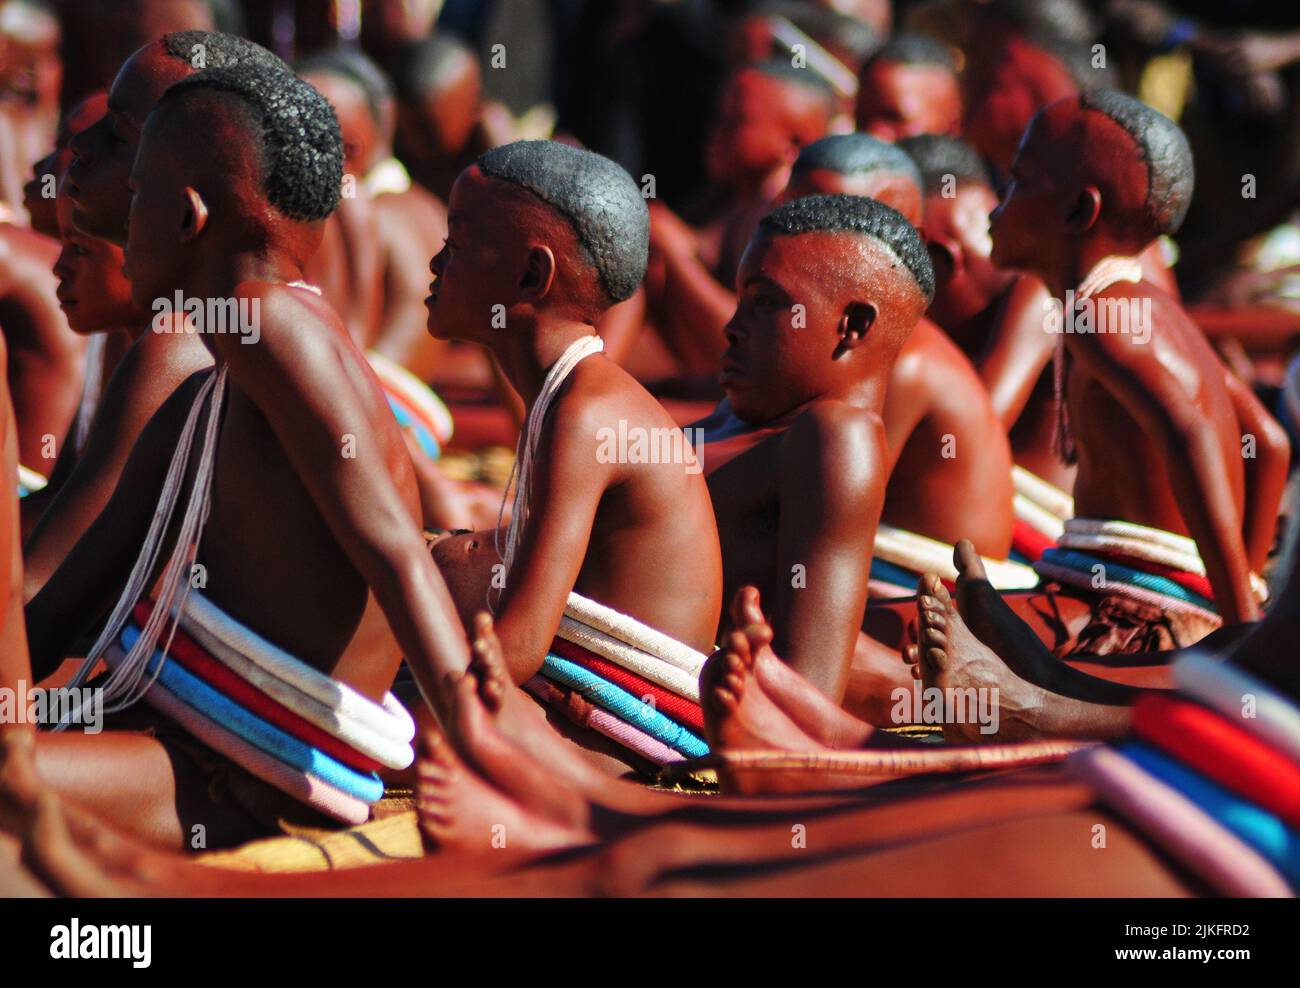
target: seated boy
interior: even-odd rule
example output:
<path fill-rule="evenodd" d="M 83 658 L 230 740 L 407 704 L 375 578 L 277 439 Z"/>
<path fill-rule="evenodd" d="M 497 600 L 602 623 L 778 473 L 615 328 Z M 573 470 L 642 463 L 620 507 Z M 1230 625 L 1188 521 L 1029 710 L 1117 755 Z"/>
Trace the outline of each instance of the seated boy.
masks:
<path fill-rule="evenodd" d="M 605 310 L 634 292 L 644 273 L 648 227 L 645 203 L 630 175 L 604 157 L 554 142 L 534 141 L 508 144 L 485 154 L 456 181 L 449 206 L 450 239 L 430 265 L 435 278 L 427 304 L 429 331 L 440 338 L 457 338 L 486 346 L 530 409 L 518 452 L 516 493 L 510 530 L 448 537 L 432 549 L 467 625 L 477 611 L 492 605 L 513 681 L 551 698 L 558 687 L 608 700 L 612 683 L 634 702 L 629 723 L 627 698 L 604 711 L 625 717 L 618 729 L 601 717 L 584 719 L 590 728 L 620 737 L 619 760 L 634 750 L 644 764 L 708 750 L 688 726 L 699 719 L 696 675 L 714 641 L 721 609 L 721 559 L 709 493 L 694 454 L 665 410 L 623 370 L 603 355 L 594 325 Z M 640 700 L 648 695 L 666 710 L 680 705 L 657 687 L 689 702 L 668 724 Z M 628 665 L 613 636 L 650 652 Z"/>
<path fill-rule="evenodd" d="M 1137 256 L 1156 236 L 1176 230 L 1191 198 L 1193 179 L 1189 144 L 1176 124 L 1140 102 L 1117 92 L 1103 90 L 1055 102 L 1034 118 L 1022 141 L 1002 203 L 991 217 L 994 263 L 1037 275 L 1065 309 L 1044 313 L 1044 329 L 1057 333 L 1060 447 L 1078 460 L 1073 496 L 1077 517 L 1067 522 L 1058 548 L 1049 549 L 1035 566 L 1043 576 L 1077 589 L 1092 608 L 1088 625 L 1062 650 L 1064 654 L 1155 651 L 1191 644 L 1216 626 L 1256 620 L 1260 602 L 1245 533 L 1275 524 L 1277 504 L 1249 494 L 1246 465 L 1249 444 L 1233 391 L 1216 354 L 1176 301 L 1147 281 Z M 996 652 L 1015 650 L 1007 611 L 970 608 L 975 632 Z"/>
<path fill-rule="evenodd" d="M 890 376 L 883 416 L 890 453 L 890 476 L 882 522 L 903 532 L 878 533 L 873 595 L 911 596 L 922 572 L 947 563 L 947 547 L 966 537 L 990 560 L 1006 560 L 1011 546 L 1012 514 L 1011 462 L 1006 436 L 974 367 L 943 332 L 923 316 L 905 343 Z M 896 209 L 919 229 L 921 217 L 921 178 L 910 157 L 897 147 L 862 133 L 826 137 L 804 149 L 795 163 L 789 185 L 779 198 L 783 203 L 809 194 L 843 194 L 869 196 Z M 997 567 L 1001 585 L 1014 586 L 1033 582 L 1032 574 L 1022 567 Z M 933 546 L 936 565 L 910 532 L 944 544 L 945 548 Z"/>
<path fill-rule="evenodd" d="M 137 310 L 137 323 L 129 328 L 133 341 L 105 381 L 97 403 L 96 427 L 87 431 L 75 468 L 60 485 L 58 496 L 48 503 L 42 523 L 32 528 L 25 546 L 25 599 L 35 595 L 108 502 L 117 485 L 125 462 L 147 422 L 186 379 L 212 362 L 203 342 L 193 333 L 157 332 L 174 327 L 159 321 L 153 297 Z M 170 34 L 137 50 L 123 65 L 108 95 L 107 112 L 96 115 L 68 134 L 74 158 L 59 186 L 59 198 L 77 238 L 96 245 L 93 250 L 105 265 L 120 261 L 132 195 L 127 180 L 145 120 L 171 84 L 194 73 L 196 53 L 202 51 L 204 63 L 213 68 L 249 62 L 283 68 L 283 63 L 268 51 L 239 37 L 212 32 L 190 31 Z"/>
<path fill-rule="evenodd" d="M 171 86 L 145 124 L 133 170 L 127 265 L 136 304 L 176 295 L 220 304 L 228 322 L 182 314 L 217 362 L 214 371 L 194 375 L 165 401 L 140 435 L 109 503 L 26 610 L 33 665 L 38 678 L 68 654 L 73 640 L 110 614 L 74 685 L 102 658 L 110 665 L 102 696 L 110 709 L 131 706 L 131 731 L 38 736 L 37 769 L 50 786 L 117 827 L 163 845 L 180 848 L 202 822 L 209 848 L 267 832 L 282 818 L 362 822 L 384 790 L 375 770 L 409 765 L 414 723 L 387 692 L 404 653 L 431 701 L 446 711 L 445 691 L 467 669 L 469 652 L 449 597 L 420 536 L 418 496 L 406 447 L 375 376 L 334 312 L 301 279 L 341 192 L 342 156 L 337 120 L 322 96 L 288 72 L 245 64 L 200 73 Z"/>
<path fill-rule="evenodd" d="M 762 221 L 741 264 L 738 306 L 726 329 L 729 342 L 720 379 L 728 399 L 703 423 L 706 469 L 722 540 L 726 594 L 750 584 L 758 588 L 772 617 L 776 653 L 836 703 L 844 697 L 867 598 L 872 546 L 885 498 L 890 456 L 883 417 L 893 365 L 931 298 L 933 271 L 918 233 L 901 214 L 875 200 L 855 196 L 821 195 L 796 199 L 779 207 Z"/>
<path fill-rule="evenodd" d="M 866 62 L 860 73 L 855 117 L 857 130 L 886 141 L 893 141 L 921 134 L 956 134 L 961 124 L 961 94 L 952 53 L 943 43 L 924 35 L 899 33 Z"/>

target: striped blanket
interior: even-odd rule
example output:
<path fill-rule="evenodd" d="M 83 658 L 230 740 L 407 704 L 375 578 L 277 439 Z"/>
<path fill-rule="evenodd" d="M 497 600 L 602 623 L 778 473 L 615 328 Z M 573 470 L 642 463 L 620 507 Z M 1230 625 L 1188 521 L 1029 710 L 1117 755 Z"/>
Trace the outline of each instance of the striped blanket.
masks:
<path fill-rule="evenodd" d="M 1255 897 L 1293 897 L 1300 888 L 1300 709 L 1287 697 L 1262 680 L 1205 655 L 1195 654 L 1176 660 L 1173 669 L 1179 693 L 1143 696 L 1134 708 L 1132 735 L 1118 744 L 1077 753 L 1068 762 L 1071 772 L 1095 788 L 1101 801 L 1145 835 L 1163 851 L 1222 895 Z"/>
<path fill-rule="evenodd" d="M 559 629 L 539 674 L 524 685 L 538 699 L 653 764 L 660 765 L 708 754 L 699 699 L 698 677 L 706 656 L 626 615 L 571 592 Z"/>
<path fill-rule="evenodd" d="M 177 620 L 170 638 L 150 656 L 145 673 L 150 684 L 143 699 L 200 741 L 261 780 L 336 820 L 355 825 L 364 822 L 385 791 L 377 773 L 380 768 L 402 769 L 412 764 L 415 726 L 411 716 L 390 693 L 379 704 L 300 661 L 239 624 L 197 592 L 191 591 L 173 615 Z M 141 600 L 104 656 L 112 670 L 136 643 L 153 610 L 152 601 Z"/>
<path fill-rule="evenodd" d="M 869 592 L 871 600 L 914 596 L 921 576 L 927 572 L 934 572 L 950 585 L 958 576 L 953 561 L 953 547 L 941 542 L 882 523 L 878 526 L 872 559 Z M 1037 585 L 1039 579 L 1029 566 L 1010 560 L 993 560 L 985 558 L 984 564 L 992 584 L 1002 590 L 1028 589 Z"/>

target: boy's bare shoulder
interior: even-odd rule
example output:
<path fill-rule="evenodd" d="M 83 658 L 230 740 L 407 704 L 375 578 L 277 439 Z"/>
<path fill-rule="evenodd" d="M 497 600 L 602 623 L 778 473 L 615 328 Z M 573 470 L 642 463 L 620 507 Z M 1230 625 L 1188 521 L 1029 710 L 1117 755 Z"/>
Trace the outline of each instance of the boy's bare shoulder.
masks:
<path fill-rule="evenodd" d="M 810 458 L 844 460 L 855 464 L 876 465 L 876 460 L 883 457 L 885 446 L 885 432 L 882 418 L 874 412 L 837 400 L 820 400 L 810 404 L 792 422 L 782 435 L 783 458 L 789 463 L 792 459 L 806 463 Z"/>

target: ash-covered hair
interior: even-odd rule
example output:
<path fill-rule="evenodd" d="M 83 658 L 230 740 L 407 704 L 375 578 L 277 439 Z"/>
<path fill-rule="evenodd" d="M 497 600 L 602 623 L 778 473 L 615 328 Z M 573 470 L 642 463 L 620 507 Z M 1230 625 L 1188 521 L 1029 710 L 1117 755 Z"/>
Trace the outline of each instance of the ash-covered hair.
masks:
<path fill-rule="evenodd" d="M 164 51 L 171 56 L 192 65 L 198 70 L 216 69 L 245 64 L 261 66 L 268 69 L 288 71 L 289 67 L 283 60 L 264 47 L 237 35 L 203 30 L 182 30 L 164 35 L 161 40 Z M 194 64 L 196 48 L 201 48 L 204 63 L 200 66 Z"/>
<path fill-rule="evenodd" d="M 927 35 L 916 33 L 902 33 L 894 36 L 872 56 L 867 65 L 872 65 L 878 62 L 890 62 L 905 65 L 939 67 L 952 72 L 956 72 L 956 64 L 951 50 L 943 43 Z"/>
<path fill-rule="evenodd" d="M 817 232 L 841 232 L 858 234 L 870 237 L 889 249 L 908 270 L 927 301 L 934 299 L 935 279 L 929 254 L 918 232 L 902 214 L 877 200 L 865 197 L 844 195 L 815 195 L 792 200 L 769 213 L 760 223 L 760 228 L 776 234 L 789 236 Z"/>
<path fill-rule="evenodd" d="M 792 175 L 799 175 L 817 169 L 830 171 L 842 175 L 853 175 L 879 171 L 903 175 L 912 180 L 919 189 L 922 184 L 921 175 L 913 159 L 898 146 L 862 133 L 827 136 L 806 146 L 800 152 L 792 168 Z"/>
<path fill-rule="evenodd" d="M 286 70 L 278 71 L 247 63 L 229 67 L 205 70 L 171 86 L 159 105 L 203 93 L 215 93 L 234 98 L 248 112 L 250 138 L 259 151 L 264 191 L 269 202 L 289 218 L 300 221 L 323 220 L 339 205 L 343 172 L 343 149 L 339 125 L 332 107 L 316 89 Z"/>
<path fill-rule="evenodd" d="M 753 15 L 769 17 L 784 17 L 800 30 L 822 45 L 832 45 L 841 49 L 859 64 L 878 49 L 884 40 L 879 33 L 867 23 L 853 16 L 796 0 L 769 0 L 758 5 L 753 11 Z"/>
<path fill-rule="evenodd" d="M 915 163 L 921 174 L 926 194 L 930 195 L 942 190 L 946 175 L 952 175 L 959 187 L 967 182 L 991 187 L 992 183 L 986 164 L 974 148 L 961 139 L 945 135 L 924 134 L 902 139 L 897 144 Z"/>
<path fill-rule="evenodd" d="M 647 205 L 632 177 L 620 165 L 596 153 L 552 141 L 518 141 L 489 150 L 476 161 L 484 175 L 523 188 L 566 218 L 574 229 L 582 249 L 610 300 L 619 303 L 633 294 L 644 276 L 648 258 L 649 220 Z"/>
<path fill-rule="evenodd" d="M 1156 234 L 1172 234 L 1179 228 L 1188 210 L 1194 189 L 1194 167 L 1190 145 L 1182 129 L 1172 120 L 1138 99 L 1114 90 L 1096 90 L 1079 95 L 1079 107 L 1103 114 L 1126 131 L 1136 143 L 1144 160 L 1148 176 L 1146 203 L 1146 218 Z"/>
<path fill-rule="evenodd" d="M 372 120 L 377 124 L 383 123 L 383 107 L 393 99 L 393 87 L 383 70 L 371 59 L 360 50 L 337 48 L 315 53 L 299 61 L 295 67 L 298 74 L 303 75 L 315 72 L 332 75 L 352 84 L 363 93 Z"/>

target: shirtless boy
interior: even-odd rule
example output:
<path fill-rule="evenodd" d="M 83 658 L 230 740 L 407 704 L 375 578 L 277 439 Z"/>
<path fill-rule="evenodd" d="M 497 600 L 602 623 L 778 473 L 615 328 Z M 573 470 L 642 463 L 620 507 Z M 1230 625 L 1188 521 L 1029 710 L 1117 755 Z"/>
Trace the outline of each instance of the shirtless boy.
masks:
<path fill-rule="evenodd" d="M 360 821 L 383 790 L 374 768 L 409 764 L 412 723 L 385 695 L 404 653 L 435 702 L 468 665 L 468 650 L 449 597 L 420 536 L 418 497 L 406 448 L 376 379 L 334 312 L 302 282 L 302 271 L 341 192 L 342 156 L 337 120 L 321 95 L 288 73 L 247 64 L 207 71 L 172 86 L 144 125 L 133 173 L 126 266 L 137 305 L 181 291 L 187 298 L 257 301 L 257 343 L 246 325 L 201 335 L 218 367 L 192 377 L 167 400 L 141 434 L 108 505 L 26 611 L 37 676 L 65 657 L 74 638 L 114 610 L 88 662 L 105 654 L 113 671 L 104 683 L 106 700 L 128 704 L 139 696 L 123 678 L 138 671 L 161 672 L 131 716 L 144 733 L 41 734 L 36 748 L 39 774 L 73 802 L 154 843 L 179 848 L 196 819 L 206 826 L 209 847 L 249 838 L 284 817 Z M 297 685 L 270 698 L 250 665 L 270 666 Z M 156 513 L 170 506 L 182 524 L 150 529 Z M 153 559 L 168 561 L 155 587 Z M 265 738 L 279 738 L 269 763 Z M 161 665 L 154 643 L 169 650 Z"/>
<path fill-rule="evenodd" d="M 883 419 L 889 444 L 891 470 L 882 522 L 952 545 L 962 538 L 970 539 L 980 553 L 992 559 L 1005 560 L 1011 547 L 1011 502 L 1010 455 L 1005 434 L 972 365 L 943 332 L 924 316 L 905 342 L 890 376 Z M 788 187 L 780 196 L 782 203 L 809 194 L 845 194 L 872 197 L 899 211 L 912 224 L 921 229 L 921 178 L 911 159 L 899 148 L 861 133 L 823 138 L 804 149 L 796 160 Z M 892 582 L 912 590 L 916 575 L 897 574 Z"/>
<path fill-rule="evenodd" d="M 682 438 L 662 406 L 616 364 L 600 354 L 594 325 L 604 311 L 634 292 L 644 272 L 648 226 L 644 201 L 631 177 L 606 158 L 553 142 L 517 142 L 488 152 L 456 181 L 449 207 L 449 240 L 430 265 L 435 278 L 427 304 L 429 331 L 440 338 L 457 338 L 487 346 L 530 410 L 522 439 L 512 530 L 447 538 L 435 544 L 434 554 L 467 625 L 474 613 L 491 604 L 513 682 L 525 683 L 543 667 L 571 591 L 621 613 L 699 653 L 712 648 L 721 608 L 721 563 L 709 492 L 692 453 L 653 462 L 606 446 L 612 433 Z"/>
<path fill-rule="evenodd" d="M 932 296 L 932 270 L 919 235 L 900 213 L 874 200 L 853 196 L 812 196 L 785 203 L 762 221 L 736 278 L 740 299 L 726 330 L 729 343 L 720 380 L 729 400 L 699 426 L 705 430 L 705 466 L 719 522 L 728 595 L 747 584 L 758 587 L 772 612 L 777 654 L 834 701 L 842 700 L 865 606 L 873 540 L 884 502 L 890 460 L 883 416 L 893 364 Z"/>
<path fill-rule="evenodd" d="M 236 36 L 209 32 L 177 32 L 145 45 L 124 63 L 109 93 L 106 111 L 83 121 L 68 137 L 75 157 L 59 187 L 59 200 L 66 198 L 74 239 L 91 246 L 103 275 L 112 279 L 114 273 L 103 268 L 121 257 L 132 194 L 127 182 L 146 118 L 172 83 L 193 73 L 196 51 L 202 51 L 205 64 L 212 68 L 250 62 L 281 68 L 284 63 L 263 48 Z M 195 334 L 149 331 L 153 328 L 175 328 L 156 321 L 152 297 L 129 330 L 133 342 L 105 382 L 98 403 L 96 427 L 86 433 L 86 446 L 45 511 L 48 517 L 32 530 L 25 547 L 25 594 L 28 601 L 41 589 L 69 551 L 103 509 L 118 484 L 123 467 L 146 423 L 188 377 L 211 364 L 210 354 Z"/>

